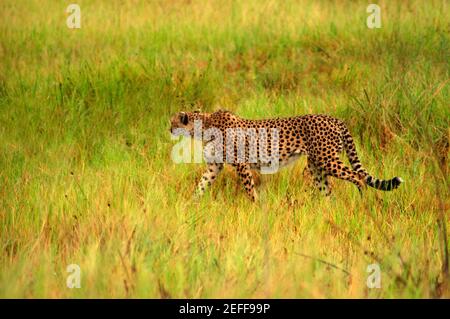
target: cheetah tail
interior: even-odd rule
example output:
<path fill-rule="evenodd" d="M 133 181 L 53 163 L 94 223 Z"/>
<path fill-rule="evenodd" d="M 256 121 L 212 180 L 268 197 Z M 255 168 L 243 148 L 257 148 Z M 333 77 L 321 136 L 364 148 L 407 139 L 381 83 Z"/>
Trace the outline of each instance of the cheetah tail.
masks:
<path fill-rule="evenodd" d="M 368 186 L 384 191 L 390 191 L 395 189 L 399 187 L 399 185 L 403 182 L 402 178 L 398 177 L 395 177 L 389 180 L 381 180 L 373 177 L 369 175 L 368 174 L 365 178 L 365 182 Z"/>
<path fill-rule="evenodd" d="M 401 177 L 395 177 L 389 180 L 384 180 L 378 179 L 372 176 L 363 168 L 361 163 L 358 157 L 353 139 L 347 128 L 343 124 L 343 132 L 342 130 L 344 148 L 346 152 L 353 170 L 361 176 L 363 177 L 365 184 L 376 189 L 384 191 L 390 191 L 398 188 L 403 181 Z"/>

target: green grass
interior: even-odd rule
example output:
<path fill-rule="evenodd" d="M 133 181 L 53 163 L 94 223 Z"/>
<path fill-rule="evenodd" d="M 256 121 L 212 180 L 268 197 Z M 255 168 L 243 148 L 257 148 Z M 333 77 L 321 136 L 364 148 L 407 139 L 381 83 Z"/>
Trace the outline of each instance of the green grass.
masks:
<path fill-rule="evenodd" d="M 71 30 L 66 27 L 65 1 L 6 1 L 0 2 L 0 297 L 48 297 L 52 298 L 109 297 L 189 298 L 194 297 L 263 297 L 426 298 L 450 296 L 447 248 L 450 199 L 448 154 L 450 102 L 450 5 L 448 1 L 381 1 L 382 29 L 367 29 L 367 2 L 359 1 L 147 1 L 81 1 L 82 29 Z M 227 169 L 199 203 L 192 202 L 191 196 L 204 164 L 174 164 L 169 157 L 174 141 L 170 140 L 168 121 L 173 112 L 198 109 L 211 111 L 224 107 L 243 117 L 261 118 L 323 112 L 345 120 L 354 136 L 363 165 L 378 178 L 400 176 L 406 181 L 398 190 L 389 193 L 368 189 L 362 199 L 352 184 L 334 180 L 334 195 L 327 199 L 314 192 L 310 181 L 302 174 L 305 159 L 274 176 L 263 176 L 258 190 L 262 201 L 257 205 L 250 203 L 232 171 Z M 368 264 L 379 263 L 382 275 L 382 288 L 370 290 L 366 285 Z M 81 289 L 66 288 L 66 266 L 73 263 L 81 266 Z"/>

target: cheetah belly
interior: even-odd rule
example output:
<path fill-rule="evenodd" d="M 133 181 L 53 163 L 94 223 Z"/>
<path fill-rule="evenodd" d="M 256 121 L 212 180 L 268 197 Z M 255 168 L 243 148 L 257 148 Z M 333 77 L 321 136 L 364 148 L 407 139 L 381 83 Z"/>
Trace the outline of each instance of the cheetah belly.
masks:
<path fill-rule="evenodd" d="M 283 168 L 290 165 L 296 161 L 302 156 L 306 154 L 301 151 L 302 150 L 297 150 L 292 153 L 291 154 L 284 157 L 281 157 L 278 163 L 278 169 L 282 168 Z M 251 168 L 256 170 L 260 170 L 260 171 L 264 170 L 269 173 L 276 173 L 277 169 L 271 170 L 270 167 L 272 166 L 267 163 L 263 163 L 259 162 L 257 163 L 251 163 Z"/>
<path fill-rule="evenodd" d="M 280 169 L 290 165 L 299 159 L 303 154 L 301 153 L 297 153 L 293 152 L 295 153 L 290 154 L 287 158 L 283 160 L 282 158 L 279 162 Z"/>

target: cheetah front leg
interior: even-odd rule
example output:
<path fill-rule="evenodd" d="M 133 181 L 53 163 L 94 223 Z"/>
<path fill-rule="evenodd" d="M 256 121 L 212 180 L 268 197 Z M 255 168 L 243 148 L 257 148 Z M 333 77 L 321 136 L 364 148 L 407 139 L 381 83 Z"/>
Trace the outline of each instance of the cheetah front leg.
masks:
<path fill-rule="evenodd" d="M 248 195 L 253 202 L 257 201 L 258 197 L 256 192 L 254 179 L 249 164 L 236 164 L 236 170 L 238 174 L 240 179 L 243 184 Z"/>
<path fill-rule="evenodd" d="M 199 197 L 203 195 L 207 186 L 211 186 L 212 184 L 223 169 L 223 163 L 208 163 L 207 170 L 203 174 L 197 186 L 196 192 L 195 193 L 195 197 Z"/>

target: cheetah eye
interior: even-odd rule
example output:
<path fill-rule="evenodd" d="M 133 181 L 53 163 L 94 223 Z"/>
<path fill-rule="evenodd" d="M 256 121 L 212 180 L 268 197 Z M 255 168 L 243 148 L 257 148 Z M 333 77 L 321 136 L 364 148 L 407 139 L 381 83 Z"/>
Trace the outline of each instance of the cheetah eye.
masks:
<path fill-rule="evenodd" d="M 189 116 L 185 113 L 181 113 L 180 116 L 180 120 L 183 125 L 187 125 L 189 120 L 188 117 Z"/>

